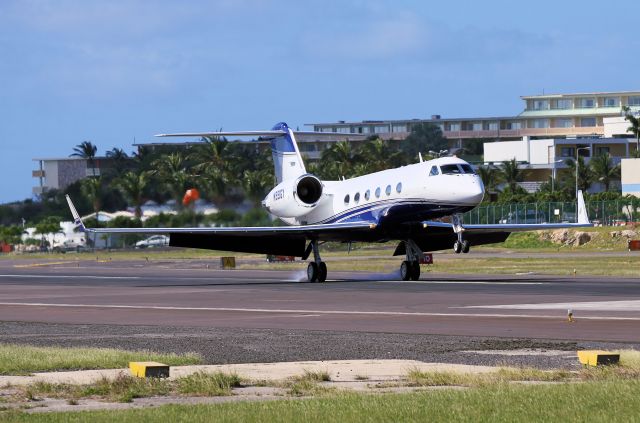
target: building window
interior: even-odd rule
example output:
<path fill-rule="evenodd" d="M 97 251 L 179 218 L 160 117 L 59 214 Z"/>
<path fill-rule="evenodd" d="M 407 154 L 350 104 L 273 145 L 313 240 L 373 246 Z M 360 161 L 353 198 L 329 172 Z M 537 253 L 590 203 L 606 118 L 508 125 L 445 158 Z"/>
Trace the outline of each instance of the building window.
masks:
<path fill-rule="evenodd" d="M 381 194 L 381 188 L 379 187 L 377 187 L 375 191 L 375 194 L 376 198 L 379 198 Z"/>
<path fill-rule="evenodd" d="M 350 197 L 348 193 L 344 198 L 344 204 L 347 205 L 348 205 L 350 201 Z"/>
<path fill-rule="evenodd" d="M 405 124 L 395 124 L 393 125 L 392 126 L 392 132 L 396 133 L 407 132 L 407 125 Z"/>
<path fill-rule="evenodd" d="M 460 131 L 460 123 L 447 123 L 449 124 L 445 124 L 445 130 L 450 131 Z"/>
<path fill-rule="evenodd" d="M 359 203 L 360 198 L 360 194 L 358 191 L 354 196 L 354 201 L 356 204 Z"/>
<path fill-rule="evenodd" d="M 348 133 L 350 132 L 350 128 L 348 127 L 338 127 L 337 130 L 338 133 Z"/>
<path fill-rule="evenodd" d="M 573 147 L 561 147 L 561 152 L 560 156 L 563 157 L 575 157 L 575 148 Z"/>
<path fill-rule="evenodd" d="M 377 125 L 375 126 L 374 127 L 374 133 L 388 133 L 389 131 L 389 126 L 387 125 Z"/>
<path fill-rule="evenodd" d="M 402 189 L 402 184 L 400 181 L 396 186 L 396 191 L 397 193 L 401 193 Z"/>
<path fill-rule="evenodd" d="M 579 102 L 580 108 L 591 108 L 595 107 L 595 99 L 593 98 L 581 98 Z"/>
<path fill-rule="evenodd" d="M 605 97 L 603 103 L 604 107 L 616 107 L 619 105 L 619 101 L 618 98 L 614 97 Z"/>
<path fill-rule="evenodd" d="M 608 147 L 598 146 L 600 147 L 596 147 L 596 155 L 601 156 L 605 154 L 609 154 L 610 152 L 610 147 Z"/>
<path fill-rule="evenodd" d="M 549 101 L 547 100 L 534 100 L 533 103 L 533 109 L 536 110 L 545 110 L 549 109 Z"/>
<path fill-rule="evenodd" d="M 580 119 L 580 126 L 583 127 L 595 127 L 596 125 L 596 118 L 594 117 L 584 117 Z"/>
<path fill-rule="evenodd" d="M 549 126 L 549 119 L 534 119 L 530 121 L 530 128 L 548 128 Z"/>
<path fill-rule="evenodd" d="M 572 100 L 568 99 L 559 99 L 555 101 L 555 109 L 571 109 L 572 107 Z"/>
<path fill-rule="evenodd" d="M 371 190 L 367 189 L 364 195 L 365 200 L 368 201 L 370 198 L 370 191 Z"/>
<path fill-rule="evenodd" d="M 509 130 L 518 130 L 522 129 L 522 122 L 518 121 L 514 121 L 512 122 L 506 122 L 504 125 L 504 129 Z"/>
<path fill-rule="evenodd" d="M 431 176 L 435 176 L 439 174 L 438 167 L 436 166 L 432 166 L 432 167 L 429 174 Z"/>
<path fill-rule="evenodd" d="M 391 185 L 388 185 L 386 188 L 385 192 L 388 197 L 391 193 Z"/>
<path fill-rule="evenodd" d="M 486 129 L 493 131 L 499 130 L 498 129 L 498 122 L 490 122 L 486 125 Z"/>
<path fill-rule="evenodd" d="M 569 128 L 573 127 L 573 119 L 564 118 L 562 119 L 555 119 L 555 127 L 558 128 Z"/>
<path fill-rule="evenodd" d="M 628 97 L 628 105 L 631 106 L 640 106 L 640 96 L 632 96 Z"/>

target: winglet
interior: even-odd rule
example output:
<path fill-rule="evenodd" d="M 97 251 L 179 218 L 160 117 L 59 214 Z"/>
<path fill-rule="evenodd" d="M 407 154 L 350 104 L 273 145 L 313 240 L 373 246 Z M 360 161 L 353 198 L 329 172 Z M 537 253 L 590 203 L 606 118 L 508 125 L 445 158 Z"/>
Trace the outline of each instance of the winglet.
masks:
<path fill-rule="evenodd" d="M 69 195 L 65 195 L 67 201 L 74 220 L 74 224 L 77 226 L 80 226 L 80 231 L 84 232 L 86 228 L 85 227 L 80 216 L 70 198 Z"/>
<path fill-rule="evenodd" d="M 582 190 L 578 190 L 577 207 L 577 223 L 582 224 L 588 224 L 590 223 L 586 207 L 583 196 Z"/>

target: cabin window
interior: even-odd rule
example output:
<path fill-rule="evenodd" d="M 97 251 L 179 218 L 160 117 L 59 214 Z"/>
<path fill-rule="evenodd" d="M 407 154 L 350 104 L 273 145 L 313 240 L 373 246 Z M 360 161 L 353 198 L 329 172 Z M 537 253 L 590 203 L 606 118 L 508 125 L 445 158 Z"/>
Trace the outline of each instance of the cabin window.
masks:
<path fill-rule="evenodd" d="M 381 188 L 379 187 L 377 187 L 375 191 L 375 194 L 376 198 L 379 198 L 381 194 Z"/>
<path fill-rule="evenodd" d="M 349 204 L 350 200 L 350 196 L 351 195 L 347 194 L 344 199 L 344 204 L 347 205 Z"/>
<path fill-rule="evenodd" d="M 463 169 L 464 173 L 469 174 L 475 174 L 474 170 L 473 169 L 470 165 L 466 164 L 462 164 L 464 165 L 461 165 L 462 169 Z"/>
<path fill-rule="evenodd" d="M 397 193 L 401 193 L 402 189 L 402 183 L 400 182 L 396 185 L 396 189 Z"/>
<path fill-rule="evenodd" d="M 430 176 L 434 176 L 439 174 L 439 171 L 437 166 L 432 166 L 432 167 L 429 174 Z"/>
<path fill-rule="evenodd" d="M 442 174 L 461 174 L 462 172 L 460 168 L 455 164 L 450 164 L 446 165 L 442 165 L 441 168 Z"/>
<path fill-rule="evenodd" d="M 388 185 L 386 188 L 385 192 L 387 196 L 388 194 L 388 197 L 391 193 L 391 185 Z"/>
<path fill-rule="evenodd" d="M 364 195 L 365 200 L 368 201 L 370 198 L 370 191 L 369 189 L 367 190 L 366 191 Z"/>
<path fill-rule="evenodd" d="M 354 202 L 357 203 L 359 202 L 360 198 L 360 194 L 358 191 L 354 196 Z"/>

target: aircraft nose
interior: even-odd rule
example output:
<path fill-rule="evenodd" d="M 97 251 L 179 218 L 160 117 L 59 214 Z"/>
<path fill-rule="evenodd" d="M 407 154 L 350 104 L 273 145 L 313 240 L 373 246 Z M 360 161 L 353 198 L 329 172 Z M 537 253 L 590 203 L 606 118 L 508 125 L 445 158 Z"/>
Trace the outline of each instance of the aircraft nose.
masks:
<path fill-rule="evenodd" d="M 485 193 L 484 188 L 482 181 L 479 177 L 475 176 L 469 183 L 465 185 L 464 193 L 465 201 L 469 203 L 477 204 L 481 202 L 483 198 Z"/>

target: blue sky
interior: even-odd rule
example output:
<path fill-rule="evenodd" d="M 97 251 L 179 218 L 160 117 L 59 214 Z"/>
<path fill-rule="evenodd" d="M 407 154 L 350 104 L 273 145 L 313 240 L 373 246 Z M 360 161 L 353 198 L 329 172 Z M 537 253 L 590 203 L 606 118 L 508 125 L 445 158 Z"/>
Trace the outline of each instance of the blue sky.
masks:
<path fill-rule="evenodd" d="M 580 92 L 640 89 L 638 79 L 640 38 L 636 21 L 640 7 L 631 2 L 617 4 L 592 1 L 472 1 L 438 2 L 416 1 L 262 1 L 258 0 L 186 1 L 1 0 L 0 13 L 0 203 L 27 198 L 37 180 L 31 177 L 35 157 L 65 157 L 83 140 L 90 140 L 99 147 L 99 155 L 116 146 L 131 152 L 133 142 L 153 141 L 153 133 L 184 131 L 266 129 L 282 119 L 294 127 L 310 122 L 427 117 L 434 113 L 449 117 L 514 115 L 522 110 L 521 95 L 557 92 Z"/>

